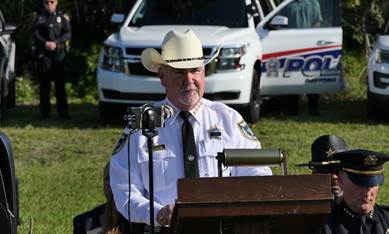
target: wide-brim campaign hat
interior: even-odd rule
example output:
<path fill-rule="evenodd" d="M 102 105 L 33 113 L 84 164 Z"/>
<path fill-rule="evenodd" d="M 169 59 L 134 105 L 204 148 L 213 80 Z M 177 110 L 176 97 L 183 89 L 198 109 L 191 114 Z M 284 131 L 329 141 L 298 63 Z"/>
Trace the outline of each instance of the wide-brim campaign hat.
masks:
<path fill-rule="evenodd" d="M 193 31 L 189 29 L 183 33 L 174 31 L 169 31 L 164 38 L 162 44 L 160 54 L 155 48 L 148 48 L 144 50 L 141 55 L 141 60 L 144 67 L 148 70 L 152 72 L 157 72 L 159 67 L 162 65 L 167 65 L 179 69 L 186 69 L 199 67 L 204 66 L 210 62 L 218 56 L 219 50 L 216 51 L 210 58 L 206 59 L 204 58 L 202 44 L 200 40 Z"/>
<path fill-rule="evenodd" d="M 383 164 L 389 160 L 389 154 L 381 153 L 363 149 L 355 149 L 336 153 L 332 154 L 334 159 L 340 160 L 343 172 L 346 172 L 351 181 L 355 184 L 364 187 L 371 187 L 383 184 L 384 180 L 384 175 L 383 173 L 384 169 Z"/>
<path fill-rule="evenodd" d="M 348 148 L 347 144 L 344 139 L 336 135 L 322 135 L 313 142 L 311 146 L 311 160 L 307 163 L 297 164 L 297 166 L 302 167 L 308 167 L 312 169 L 319 169 L 334 168 L 340 165 L 340 161 L 332 159 L 332 155 L 337 152 L 342 152 L 347 150 Z"/>

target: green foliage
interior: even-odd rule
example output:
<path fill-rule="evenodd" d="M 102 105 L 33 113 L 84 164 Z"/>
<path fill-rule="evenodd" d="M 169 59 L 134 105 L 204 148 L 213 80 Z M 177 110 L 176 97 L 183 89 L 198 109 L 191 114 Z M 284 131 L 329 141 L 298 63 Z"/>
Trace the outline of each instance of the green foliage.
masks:
<path fill-rule="evenodd" d="M 89 100 L 96 100 L 97 96 L 96 83 L 96 71 L 98 56 L 99 56 L 100 44 L 96 43 L 92 45 L 86 50 L 78 48 L 73 48 L 69 54 L 67 59 L 68 63 L 68 70 L 67 74 L 68 80 L 72 85 L 73 90 L 76 97 L 83 97 Z"/>
<path fill-rule="evenodd" d="M 368 53 L 370 45 L 370 40 L 382 31 L 385 21 L 389 19 L 387 18 L 389 13 L 384 11 L 389 5 L 385 0 L 344 0 L 343 14 L 342 19 L 342 25 L 344 32 L 345 42 L 355 48 L 353 45 L 357 44 L 360 47 L 365 48 L 365 53 Z"/>
<path fill-rule="evenodd" d="M 33 100 L 37 100 L 38 98 L 38 93 L 37 86 L 33 84 L 32 83 L 30 80 L 28 80 L 21 78 L 17 78 L 16 83 L 16 103 L 19 104 L 24 104 L 29 103 Z"/>

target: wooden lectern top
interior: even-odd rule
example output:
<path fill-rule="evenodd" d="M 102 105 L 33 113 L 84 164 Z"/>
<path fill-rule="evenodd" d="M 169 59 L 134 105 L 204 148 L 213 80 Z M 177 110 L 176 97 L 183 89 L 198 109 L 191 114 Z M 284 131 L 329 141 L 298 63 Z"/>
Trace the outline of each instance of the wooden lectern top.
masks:
<path fill-rule="evenodd" d="M 212 178 L 182 179 L 178 180 L 178 195 L 171 225 L 171 233 L 220 233 L 220 229 L 222 220 L 228 220 L 233 229 L 232 233 L 267 233 L 271 234 L 276 233 L 317 233 L 322 225 L 325 218 L 330 212 L 332 196 L 329 175 L 292 175 L 290 176 L 264 176 Z M 267 231 L 259 231 L 260 228 Z M 251 227 L 247 230 L 247 225 Z"/>

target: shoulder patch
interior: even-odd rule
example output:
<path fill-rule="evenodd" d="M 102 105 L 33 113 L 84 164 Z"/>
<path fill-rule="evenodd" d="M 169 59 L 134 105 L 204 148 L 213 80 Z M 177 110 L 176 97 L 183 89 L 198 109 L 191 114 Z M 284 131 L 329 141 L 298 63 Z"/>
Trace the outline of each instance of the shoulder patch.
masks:
<path fill-rule="evenodd" d="M 65 19 L 63 20 L 70 21 L 70 17 L 66 14 L 64 14 L 61 16 Z"/>
<path fill-rule="evenodd" d="M 123 133 L 114 149 L 112 155 L 113 155 L 117 153 L 122 149 L 125 144 L 128 134 L 129 133 Z"/>
<path fill-rule="evenodd" d="M 243 136 L 248 139 L 251 140 L 257 141 L 257 138 L 253 131 L 251 129 L 244 120 L 241 120 L 241 121 L 237 123 L 239 129 Z"/>

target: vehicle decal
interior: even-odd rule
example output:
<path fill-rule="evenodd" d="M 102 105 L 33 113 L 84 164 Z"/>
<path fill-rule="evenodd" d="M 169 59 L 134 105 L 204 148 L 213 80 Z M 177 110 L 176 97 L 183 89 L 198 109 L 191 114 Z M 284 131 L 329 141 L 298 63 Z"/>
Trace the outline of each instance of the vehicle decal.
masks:
<path fill-rule="evenodd" d="M 305 54 L 301 54 L 296 56 L 281 57 L 273 57 L 263 61 L 261 65 L 261 72 L 266 73 L 266 77 L 272 78 L 276 78 L 280 77 L 285 78 L 290 78 L 294 72 L 301 72 L 304 78 L 326 77 L 330 77 L 339 76 L 341 69 L 341 49 L 333 50 L 323 51 Z M 291 55 L 299 53 L 304 50 L 307 51 L 313 51 L 309 49 L 300 49 L 302 50 L 287 51 L 283 52 L 273 53 L 274 54 Z M 320 50 L 323 48 L 322 46 Z M 326 82 L 330 82 L 329 80 Z"/>
<path fill-rule="evenodd" d="M 290 56 L 290 55 L 303 53 L 312 51 L 325 49 L 336 48 L 341 48 L 341 45 L 335 45 L 331 46 L 326 46 L 320 47 L 308 48 L 292 50 L 276 52 L 272 53 L 264 54 L 262 59 L 263 61 L 271 58 L 278 57 Z"/>

